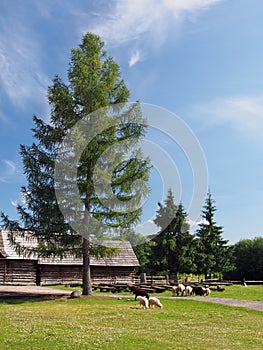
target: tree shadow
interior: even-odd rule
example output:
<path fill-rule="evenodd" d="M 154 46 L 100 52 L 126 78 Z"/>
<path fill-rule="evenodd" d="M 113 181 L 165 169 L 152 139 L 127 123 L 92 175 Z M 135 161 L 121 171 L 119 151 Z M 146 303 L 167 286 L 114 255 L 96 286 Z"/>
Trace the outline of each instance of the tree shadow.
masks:
<path fill-rule="evenodd" d="M 20 304 L 30 302 L 38 302 L 54 300 L 64 299 L 69 297 L 68 294 L 43 294 L 39 293 L 39 294 L 24 292 L 15 292 L 11 291 L 9 292 L 1 293 L 0 296 L 0 305 L 3 304 Z"/>

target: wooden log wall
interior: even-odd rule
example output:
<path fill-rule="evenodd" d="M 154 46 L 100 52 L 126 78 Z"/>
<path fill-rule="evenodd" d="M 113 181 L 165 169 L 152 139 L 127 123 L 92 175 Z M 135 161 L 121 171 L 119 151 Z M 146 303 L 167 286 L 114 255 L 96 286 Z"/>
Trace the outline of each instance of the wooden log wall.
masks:
<path fill-rule="evenodd" d="M 40 285 L 70 284 L 82 284 L 82 266 L 74 266 L 52 265 L 42 265 L 39 267 L 40 279 Z M 134 271 L 133 267 L 92 267 L 91 270 L 92 283 L 130 283 L 133 281 Z"/>
<path fill-rule="evenodd" d="M 67 284 L 81 284 L 82 282 L 82 266 L 77 266 L 55 265 L 41 265 L 40 267 L 39 265 L 40 281 L 40 285 L 46 285 Z"/>
<path fill-rule="evenodd" d="M 133 282 L 134 274 L 134 268 L 132 267 L 99 267 L 93 266 L 91 269 L 92 282 L 95 283 L 127 283 L 131 283 Z"/>
<path fill-rule="evenodd" d="M 36 260 L 16 260 L 0 259 L 0 284 L 33 285 L 37 284 L 40 285 L 73 284 L 82 284 L 82 266 L 56 265 L 38 265 Z M 92 266 L 91 271 L 92 283 L 133 283 L 134 279 L 134 267 L 100 267 Z"/>
<path fill-rule="evenodd" d="M 24 285 L 36 285 L 36 265 L 37 265 L 36 261 L 30 260 L 14 260 L 0 259 L 0 284 Z"/>

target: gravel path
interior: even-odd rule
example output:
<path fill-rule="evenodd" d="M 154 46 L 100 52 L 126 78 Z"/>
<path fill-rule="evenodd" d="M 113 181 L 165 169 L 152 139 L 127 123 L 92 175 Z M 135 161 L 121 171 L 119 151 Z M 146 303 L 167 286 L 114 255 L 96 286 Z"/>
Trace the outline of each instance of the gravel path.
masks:
<path fill-rule="evenodd" d="M 243 307 L 256 310 L 259 311 L 263 311 L 263 302 L 261 301 L 240 300 L 236 299 L 228 298 L 206 297 L 201 297 L 197 296 L 193 297 L 189 296 L 191 297 L 181 297 L 179 298 L 190 300 L 195 300 L 199 301 L 216 303 L 221 304 L 232 306 Z"/>
<path fill-rule="evenodd" d="M 0 298 L 7 297 L 49 297 L 70 296 L 71 292 L 57 289 L 37 286 L 6 286 L 0 285 Z M 232 306 L 243 307 L 260 311 L 263 311 L 263 301 L 254 301 L 242 300 L 227 298 L 205 297 L 193 296 L 188 296 L 186 297 L 178 297 L 178 299 L 192 300 L 199 301 L 217 303 Z M 158 297 L 163 298 L 171 298 L 176 300 L 176 297 L 168 297 L 159 295 Z M 119 297 L 122 295 L 116 294 L 112 294 L 107 296 L 115 297 Z"/>

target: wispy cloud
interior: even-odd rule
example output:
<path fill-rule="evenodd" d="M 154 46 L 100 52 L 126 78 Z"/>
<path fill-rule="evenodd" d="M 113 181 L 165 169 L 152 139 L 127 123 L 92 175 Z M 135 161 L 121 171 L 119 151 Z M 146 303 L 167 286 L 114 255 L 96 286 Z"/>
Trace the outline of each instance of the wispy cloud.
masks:
<path fill-rule="evenodd" d="M 157 227 L 154 223 L 152 219 L 150 219 L 145 222 L 137 226 L 135 230 L 138 233 L 140 233 L 146 236 L 149 235 L 157 234 L 158 233 L 160 228 Z"/>
<path fill-rule="evenodd" d="M 142 0 L 126 1 L 119 0 L 109 2 L 104 12 L 100 7 L 96 16 L 82 13 L 81 18 L 78 11 L 78 21 L 81 32 L 91 31 L 99 35 L 108 43 L 113 46 L 122 46 L 128 44 L 136 44 L 141 50 L 147 47 L 158 48 L 169 38 L 177 36 L 182 23 L 185 18 L 196 18 L 200 11 L 206 9 L 210 6 L 223 1 L 221 0 L 191 0 L 185 1 L 163 0 L 158 1 L 154 0 Z"/>
<path fill-rule="evenodd" d="M 16 200 L 11 200 L 11 205 L 15 207 L 17 207 L 18 206 L 18 202 L 20 201 Z"/>
<path fill-rule="evenodd" d="M 0 86 L 1 92 L 10 103 L 19 108 L 23 108 L 30 101 L 36 102 L 45 98 L 47 86 L 49 80 L 42 67 L 41 59 L 43 54 L 40 42 L 28 21 L 24 20 L 23 15 L 13 12 L 12 17 L 11 14 L 2 17 L 0 23 Z"/>
<path fill-rule="evenodd" d="M 133 66 L 141 60 L 141 55 L 139 51 L 137 49 L 132 55 L 130 58 L 129 63 L 129 67 L 132 67 Z"/>
<path fill-rule="evenodd" d="M 226 98 L 219 98 L 212 101 L 207 104 L 196 106 L 193 109 L 193 115 L 203 120 L 205 126 L 209 127 L 220 124 L 227 124 L 236 130 L 248 136 L 262 140 L 263 128 L 263 95 L 249 95 L 247 96 L 238 96 Z"/>
<path fill-rule="evenodd" d="M 207 223 L 209 222 L 204 219 L 202 219 L 198 221 L 192 220 L 188 218 L 187 221 L 187 222 L 190 226 L 191 230 L 192 228 L 196 228 L 198 225 L 203 224 L 209 224 Z"/>
<path fill-rule="evenodd" d="M 16 12 L 7 7 L 0 20 L 0 85 L 1 93 L 11 104 L 20 109 L 27 106 L 29 101 L 34 106 L 39 103 L 45 114 L 49 110 L 46 99 L 46 93 L 50 80 L 47 74 L 47 67 L 44 67 L 44 60 L 48 61 L 41 38 L 42 33 L 34 31 L 35 21 L 41 21 L 43 33 L 48 20 L 51 26 L 56 26 L 57 20 L 56 14 L 60 11 L 72 28 L 72 36 L 79 39 L 79 35 L 89 31 L 99 34 L 105 42 L 113 48 L 129 44 L 128 57 L 125 58 L 131 68 L 149 54 L 150 49 L 158 48 L 166 41 L 175 37 L 180 29 L 181 24 L 186 17 L 190 18 L 198 15 L 201 11 L 223 0 L 189 0 L 185 1 L 163 0 L 142 0 L 124 1 L 120 0 L 105 2 L 94 2 L 89 6 L 85 4 L 77 7 L 69 2 L 58 1 L 32 4 L 32 6 L 17 5 Z"/>
<path fill-rule="evenodd" d="M 13 161 L 4 159 L 0 162 L 2 163 L 0 177 L 0 182 L 8 183 L 13 176 L 18 173 L 19 173 L 18 167 L 16 165 Z"/>

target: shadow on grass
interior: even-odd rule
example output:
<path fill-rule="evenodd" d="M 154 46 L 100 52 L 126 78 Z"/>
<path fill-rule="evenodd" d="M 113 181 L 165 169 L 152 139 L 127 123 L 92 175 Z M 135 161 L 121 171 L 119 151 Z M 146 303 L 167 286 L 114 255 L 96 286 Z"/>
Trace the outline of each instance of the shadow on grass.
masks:
<path fill-rule="evenodd" d="M 54 294 L 34 294 L 19 292 L 13 292 L 9 291 L 11 292 L 7 292 L 2 295 L 0 295 L 0 305 L 3 304 L 20 304 L 28 302 L 39 302 L 51 300 L 58 300 L 64 298 L 68 298 L 70 297 L 66 294 L 52 295 Z"/>

